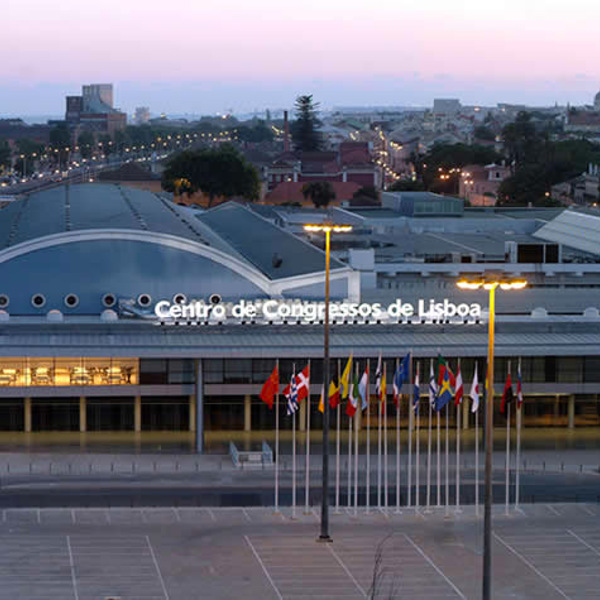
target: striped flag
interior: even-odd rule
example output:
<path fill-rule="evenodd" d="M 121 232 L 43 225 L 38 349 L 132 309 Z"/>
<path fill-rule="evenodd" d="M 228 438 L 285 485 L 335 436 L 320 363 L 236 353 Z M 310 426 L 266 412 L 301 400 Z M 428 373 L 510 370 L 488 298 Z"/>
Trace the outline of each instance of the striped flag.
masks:
<path fill-rule="evenodd" d="M 287 416 L 293 415 L 299 408 L 298 396 L 298 392 L 296 384 L 296 378 L 293 374 L 289 387 L 288 394 L 285 396 L 287 401 Z"/>
<path fill-rule="evenodd" d="M 430 363 L 430 368 L 429 391 L 429 401 L 432 406 L 435 404 L 435 400 L 437 396 L 437 392 L 438 388 L 437 383 L 435 377 L 433 365 L 433 360 Z"/>
<path fill-rule="evenodd" d="M 354 378 L 353 383 L 351 387 L 346 406 L 346 414 L 352 418 L 355 414 L 357 410 L 359 399 L 359 395 L 358 380 L 355 374 Z"/>
<path fill-rule="evenodd" d="M 460 363 L 459 363 L 456 376 L 455 400 L 455 405 L 457 406 L 461 404 L 463 397 L 464 392 L 463 387 L 463 381 L 460 367 Z"/>
<path fill-rule="evenodd" d="M 381 394 L 382 382 L 383 371 L 382 366 L 382 356 L 380 352 L 378 359 L 378 361 L 375 376 L 375 395 L 380 399 L 382 398 Z"/>
<path fill-rule="evenodd" d="M 362 401 L 361 409 L 364 411 L 368 408 L 368 403 L 367 392 L 369 380 L 369 368 L 367 363 L 365 370 L 358 385 L 359 394 Z M 379 383 L 380 387 L 380 391 L 378 395 L 381 399 L 381 391 L 382 379 Z"/>
<path fill-rule="evenodd" d="M 478 373 L 478 369 L 477 362 L 475 362 L 475 368 L 472 385 L 470 391 L 470 396 L 472 403 L 471 412 L 474 413 L 478 410 L 479 404 L 479 392 Z"/>

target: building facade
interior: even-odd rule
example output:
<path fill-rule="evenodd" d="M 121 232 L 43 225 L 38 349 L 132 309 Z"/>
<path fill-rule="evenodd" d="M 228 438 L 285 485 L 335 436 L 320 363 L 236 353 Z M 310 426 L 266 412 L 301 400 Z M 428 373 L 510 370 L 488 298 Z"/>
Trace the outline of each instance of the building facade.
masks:
<path fill-rule="evenodd" d="M 88 183 L 35 193 L 0 210 L 0 423 L 3 430 L 36 434 L 49 431 L 103 432 L 189 432 L 201 449 L 204 431 L 272 430 L 275 415 L 257 398 L 261 386 L 279 360 L 282 384 L 310 359 L 313 406 L 322 386 L 324 259 L 319 234 L 302 234 L 302 223 L 325 217 L 355 226 L 353 232 L 335 238 L 331 269 L 333 373 L 352 352 L 361 369 L 381 353 L 391 374 L 398 358 L 410 351 L 423 374 L 440 352 L 455 365 L 460 358 L 464 380 L 470 382 L 476 362 L 481 376 L 485 369 L 487 319 L 485 295 L 460 291 L 455 284 L 458 277 L 480 277 L 486 272 L 527 278 L 531 287 L 520 293 L 498 293 L 496 388 L 500 390 L 510 365 L 514 377 L 520 363 L 525 394 L 525 426 L 580 426 L 600 424 L 600 305 L 596 289 L 600 284 L 600 217 L 572 211 L 458 212 L 452 203 L 437 207 L 435 213 L 396 211 L 392 202 L 382 209 L 324 212 L 255 207 L 228 203 L 204 212 L 180 207 L 156 194 L 122 186 Z M 313 425 L 320 426 L 319 413 L 313 411 Z M 406 402 L 400 416 L 405 427 Z"/>

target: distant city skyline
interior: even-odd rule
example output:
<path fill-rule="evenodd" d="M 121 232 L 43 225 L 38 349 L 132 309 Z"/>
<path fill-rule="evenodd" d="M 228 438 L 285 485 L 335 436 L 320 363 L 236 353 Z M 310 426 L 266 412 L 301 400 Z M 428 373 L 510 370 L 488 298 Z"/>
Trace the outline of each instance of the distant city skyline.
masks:
<path fill-rule="evenodd" d="M 269 0 L 256 0 L 250 5 L 239 0 L 229 0 L 227 6 L 172 0 L 167 6 L 154 0 L 106 0 L 93 10 L 77 0 L 64 0 L 59 6 L 42 0 L 9 0 L 2 17 L 9 24 L 0 40 L 0 50 L 12 59 L 3 63 L 0 115 L 63 114 L 65 95 L 77 93 L 83 83 L 110 82 L 115 84 L 115 105 L 131 114 L 137 105 L 149 106 L 153 113 L 216 113 L 232 109 L 238 113 L 291 106 L 297 94 L 312 93 L 325 109 L 338 105 L 431 105 L 434 97 L 456 97 L 466 104 L 494 105 L 498 102 L 549 105 L 556 103 L 589 104 L 600 87 L 600 63 L 589 58 L 600 14 L 600 5 L 594 0 L 572 0 L 567 11 L 559 0 L 505 0 L 502 7 L 477 0 L 462 0 L 460 9 L 438 0 L 407 7 L 395 1 L 381 0 L 376 6 L 356 0 L 305 0 L 301 5 Z"/>

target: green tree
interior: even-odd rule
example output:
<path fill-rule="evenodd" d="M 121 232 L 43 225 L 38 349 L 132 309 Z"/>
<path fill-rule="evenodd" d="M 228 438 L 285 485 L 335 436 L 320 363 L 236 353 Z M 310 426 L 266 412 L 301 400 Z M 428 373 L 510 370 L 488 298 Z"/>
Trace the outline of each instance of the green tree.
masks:
<path fill-rule="evenodd" d="M 310 198 L 316 208 L 327 207 L 331 201 L 335 200 L 336 196 L 334 189 L 330 182 L 326 181 L 321 181 L 319 182 L 313 182 L 305 184 L 302 188 L 302 193 L 305 199 Z"/>
<path fill-rule="evenodd" d="M 108 134 L 104 134 L 98 137 L 98 142 L 104 155 L 108 156 L 114 152 L 115 148 L 110 135 Z"/>
<path fill-rule="evenodd" d="M 296 120 L 292 122 L 290 130 L 295 148 L 304 152 L 317 151 L 322 148 L 322 139 L 318 129 L 321 124 L 317 116 L 319 105 L 318 103 L 313 103 L 313 95 L 303 95 L 297 97 L 295 103 L 295 108 Z"/>
<path fill-rule="evenodd" d="M 488 141 L 495 141 L 495 134 L 493 130 L 488 127 L 484 125 L 481 125 L 474 128 L 474 137 L 479 140 Z"/>
<path fill-rule="evenodd" d="M 509 161 L 516 164 L 516 168 L 520 168 L 522 165 L 535 163 L 538 159 L 543 144 L 543 140 L 532 121 L 531 114 L 522 110 L 518 114 L 514 122 L 507 124 L 502 131 L 502 135 L 505 149 L 508 155 Z"/>
<path fill-rule="evenodd" d="M 43 154 L 45 147 L 43 143 L 27 138 L 23 138 L 16 141 L 19 154 L 24 154 L 30 157 L 34 154 L 39 155 Z"/>
<path fill-rule="evenodd" d="M 55 148 L 62 149 L 71 146 L 71 134 L 68 127 L 67 123 L 61 123 L 56 125 L 50 130 L 49 135 L 50 144 Z"/>
<path fill-rule="evenodd" d="M 89 131 L 84 131 L 78 136 L 78 141 L 79 151 L 82 157 L 87 159 L 91 156 L 95 145 L 95 139 L 93 133 Z"/>
<path fill-rule="evenodd" d="M 237 127 L 237 131 L 238 139 L 243 142 L 250 142 L 254 143 L 269 142 L 273 140 L 274 135 L 272 129 L 266 125 L 264 121 L 259 120 L 257 124 L 251 126 L 243 124 Z"/>
<path fill-rule="evenodd" d="M 0 172 L 6 169 L 10 168 L 11 160 L 11 150 L 9 145 L 7 141 L 3 139 L 0 139 Z"/>
<path fill-rule="evenodd" d="M 228 144 L 224 144 L 218 148 L 205 148 L 198 150 L 186 150 L 176 155 L 169 161 L 163 174 L 162 185 L 165 190 L 174 192 L 182 188 L 181 181 L 186 182 L 182 189 L 189 194 L 201 191 L 209 197 L 209 208 L 217 197 L 230 198 L 234 196 L 240 196 L 250 200 L 258 200 L 260 193 L 260 182 L 258 172 L 234 147 Z"/>
<path fill-rule="evenodd" d="M 425 191 L 425 184 L 421 181 L 416 181 L 405 179 L 400 179 L 391 184 L 386 190 L 394 192 L 411 191 Z"/>

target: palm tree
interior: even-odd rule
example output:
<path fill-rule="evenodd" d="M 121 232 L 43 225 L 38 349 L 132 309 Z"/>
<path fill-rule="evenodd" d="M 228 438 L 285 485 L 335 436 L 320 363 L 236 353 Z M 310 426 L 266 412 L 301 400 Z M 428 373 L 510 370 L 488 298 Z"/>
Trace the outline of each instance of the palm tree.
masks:
<path fill-rule="evenodd" d="M 326 207 L 331 201 L 335 200 L 336 196 L 334 189 L 330 182 L 326 181 L 321 181 L 319 182 L 313 182 L 306 184 L 302 187 L 302 193 L 305 199 L 310 198 L 316 208 Z"/>

